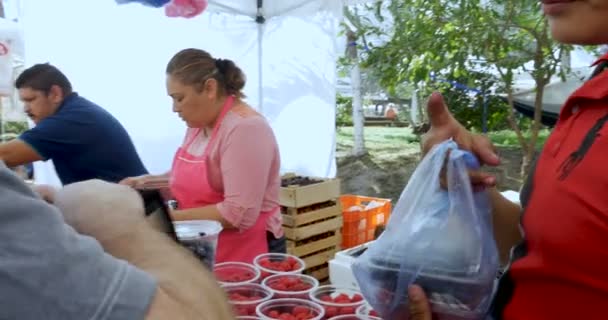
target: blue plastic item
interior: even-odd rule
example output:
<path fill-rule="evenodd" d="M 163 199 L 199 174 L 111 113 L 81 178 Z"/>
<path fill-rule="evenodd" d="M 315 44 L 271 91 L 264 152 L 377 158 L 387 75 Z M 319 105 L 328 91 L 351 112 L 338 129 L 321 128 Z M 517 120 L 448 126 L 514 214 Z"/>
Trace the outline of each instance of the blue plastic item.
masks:
<path fill-rule="evenodd" d="M 169 0 L 115 0 L 117 4 L 122 5 L 122 4 L 135 3 L 139 3 L 149 7 L 160 8 L 164 6 L 171 1 Z"/>
<path fill-rule="evenodd" d="M 354 263 L 353 271 L 365 298 L 384 319 L 409 319 L 407 289 L 413 283 L 420 285 L 426 291 L 436 318 L 441 320 L 468 319 L 484 319 L 490 306 L 499 265 L 498 253 L 493 235 L 489 198 L 486 191 L 473 192 L 467 170 L 479 168 L 479 163 L 473 154 L 459 150 L 455 142 L 449 140 L 433 148 L 417 168 L 401 195 L 384 232 Z M 447 178 L 447 190 L 440 187 L 440 175 L 445 165 Z"/>

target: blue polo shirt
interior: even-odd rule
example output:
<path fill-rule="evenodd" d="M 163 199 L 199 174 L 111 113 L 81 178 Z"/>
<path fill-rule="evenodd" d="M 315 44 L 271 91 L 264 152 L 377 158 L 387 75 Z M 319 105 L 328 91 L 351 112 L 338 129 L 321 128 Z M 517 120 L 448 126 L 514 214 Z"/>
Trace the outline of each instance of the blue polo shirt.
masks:
<path fill-rule="evenodd" d="M 148 173 L 137 153 L 133 143 L 124 127 L 108 112 L 99 106 L 74 93 L 66 97 L 56 113 L 44 119 L 33 128 L 23 133 L 19 138 L 34 148 L 45 161 L 52 159 L 59 178 L 64 185 L 76 182 L 92 179 L 99 179 L 110 182 L 117 182 L 127 177 L 142 175 Z"/>

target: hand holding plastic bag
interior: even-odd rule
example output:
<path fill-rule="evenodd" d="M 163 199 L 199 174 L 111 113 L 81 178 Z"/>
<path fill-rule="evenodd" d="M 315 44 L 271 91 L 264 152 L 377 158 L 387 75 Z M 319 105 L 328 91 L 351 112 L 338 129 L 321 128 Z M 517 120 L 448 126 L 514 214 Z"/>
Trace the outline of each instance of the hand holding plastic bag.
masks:
<path fill-rule="evenodd" d="M 385 231 L 357 260 L 353 267 L 356 278 L 367 300 L 385 319 L 408 319 L 408 287 L 412 284 L 417 284 L 423 288 L 430 300 L 432 309 L 438 319 L 483 319 L 489 307 L 499 264 L 496 246 L 492 233 L 491 208 L 486 191 L 473 193 L 467 170 L 480 166 L 473 155 L 458 149 L 456 143 L 450 140 L 438 145 L 428 153 L 414 173 L 396 205 Z M 447 190 L 441 188 L 439 178 L 445 166 L 447 180 Z"/>

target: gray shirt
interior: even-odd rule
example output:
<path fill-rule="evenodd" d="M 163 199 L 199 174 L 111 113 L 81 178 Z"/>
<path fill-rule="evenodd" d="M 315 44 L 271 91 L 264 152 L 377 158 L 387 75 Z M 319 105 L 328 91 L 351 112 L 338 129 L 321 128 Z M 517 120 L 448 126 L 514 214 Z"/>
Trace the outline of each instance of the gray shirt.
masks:
<path fill-rule="evenodd" d="M 95 239 L 79 234 L 64 222 L 61 214 L 56 208 L 45 203 L 0 161 L 0 320 L 75 320 L 135 320 L 144 319 L 156 290 L 156 282 L 153 277 L 129 264 L 106 254 Z"/>

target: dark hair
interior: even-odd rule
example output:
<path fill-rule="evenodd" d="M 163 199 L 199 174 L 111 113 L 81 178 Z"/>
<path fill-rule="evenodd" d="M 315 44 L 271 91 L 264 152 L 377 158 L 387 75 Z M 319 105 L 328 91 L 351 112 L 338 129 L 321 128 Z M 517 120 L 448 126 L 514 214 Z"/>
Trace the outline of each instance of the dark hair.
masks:
<path fill-rule="evenodd" d="M 198 86 L 202 86 L 205 80 L 213 78 L 218 82 L 222 94 L 233 95 L 240 98 L 245 97 L 241 90 L 244 88 L 246 81 L 245 75 L 241 70 L 233 61 L 226 59 L 215 59 L 206 51 L 199 49 L 189 48 L 181 51 L 174 55 L 167 65 L 166 69 L 166 73 L 176 78 L 186 85 Z"/>
<path fill-rule="evenodd" d="M 48 63 L 43 64 L 37 64 L 23 71 L 17 78 L 15 82 L 15 86 L 17 89 L 26 88 L 30 88 L 37 91 L 41 91 L 47 94 L 50 92 L 52 86 L 56 85 L 62 89 L 64 98 L 72 93 L 72 85 L 66 76 L 56 67 Z"/>

